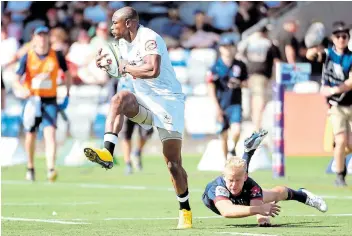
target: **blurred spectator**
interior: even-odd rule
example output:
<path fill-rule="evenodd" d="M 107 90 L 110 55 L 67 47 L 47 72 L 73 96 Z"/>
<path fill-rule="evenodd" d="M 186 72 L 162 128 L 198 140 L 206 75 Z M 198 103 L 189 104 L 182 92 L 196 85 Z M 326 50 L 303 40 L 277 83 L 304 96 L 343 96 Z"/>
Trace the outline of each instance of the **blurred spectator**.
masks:
<path fill-rule="evenodd" d="M 211 2 L 209 5 L 207 14 L 209 18 L 210 16 L 212 26 L 218 31 L 215 32 L 220 34 L 222 34 L 220 33 L 231 31 L 234 25 L 234 23 L 235 17 L 238 11 L 238 5 L 236 2 L 224 1 L 218 2 Z"/>
<path fill-rule="evenodd" d="M 56 51 L 60 51 L 62 52 L 64 56 L 68 53 L 69 47 L 68 40 L 68 36 L 66 32 L 63 28 L 53 28 L 50 32 L 50 39 L 51 47 Z"/>
<path fill-rule="evenodd" d="M 1 56 L 0 55 L 1 61 L 1 66 L 7 66 L 12 60 L 12 58 L 14 58 L 19 47 L 19 44 L 16 38 L 8 36 L 7 28 L 6 27 L 2 27 L 1 30 L 1 42 L 0 46 Z"/>
<path fill-rule="evenodd" d="M 84 18 L 89 21 L 93 23 L 105 22 L 109 19 L 107 19 L 107 15 L 108 9 L 107 2 L 98 2 L 100 3 L 94 2 L 88 2 L 89 6 L 84 10 Z"/>
<path fill-rule="evenodd" d="M 216 29 L 214 29 L 211 25 L 207 23 L 208 19 L 204 12 L 200 10 L 196 10 L 194 13 L 195 20 L 195 24 L 191 27 L 187 27 L 184 31 L 181 40 L 181 45 L 185 48 L 207 48 L 212 47 L 219 41 L 220 37 L 219 35 L 215 33 Z"/>
<path fill-rule="evenodd" d="M 105 22 L 100 22 L 97 27 L 96 30 L 96 36 L 94 36 L 90 42 L 91 45 L 94 52 L 98 52 L 99 49 L 104 45 L 108 43 L 109 35 L 109 31 L 108 24 Z"/>
<path fill-rule="evenodd" d="M 8 1 L 7 8 L 6 6 L 6 11 L 11 12 L 12 14 L 12 21 L 20 23 L 24 21 L 28 14 L 28 11 L 32 3 L 31 1 Z"/>
<path fill-rule="evenodd" d="M 251 102 L 252 120 L 254 124 L 257 131 L 261 130 L 262 117 L 266 104 L 267 99 L 266 94 L 268 89 L 269 81 L 271 77 L 275 59 L 279 59 L 280 56 L 274 48 L 272 43 L 268 36 L 268 31 L 265 26 L 261 31 L 254 34 L 248 40 L 244 50 L 244 55 L 247 60 L 248 71 L 249 75 L 249 79 L 248 84 L 251 91 Z"/>
<path fill-rule="evenodd" d="M 172 8 L 170 9 L 169 9 L 168 13 L 170 21 L 169 21 L 163 26 L 162 31 L 162 35 L 165 36 L 163 35 L 173 38 L 171 39 L 179 40 L 182 33 L 184 29 L 184 25 L 179 19 L 178 9 L 176 8 Z"/>
<path fill-rule="evenodd" d="M 2 18 L 1 21 L 2 27 L 7 28 L 8 37 L 15 37 L 18 41 L 21 39 L 22 35 L 22 29 L 21 25 L 13 22 L 11 18 L 11 13 L 9 12 L 5 12 L 2 14 Z"/>
<path fill-rule="evenodd" d="M 257 2 L 240 1 L 239 4 L 238 12 L 235 18 L 235 23 L 240 34 L 241 33 L 242 33 L 249 28 L 254 25 L 262 18 L 262 14 L 258 8 L 258 6 Z"/>
<path fill-rule="evenodd" d="M 211 32 L 207 32 L 200 30 L 199 30 L 193 34 L 190 35 L 189 38 L 188 38 L 181 42 L 181 45 L 185 48 L 191 49 L 192 48 L 208 48 L 212 47 L 218 42 L 220 38 L 218 34 Z"/>
<path fill-rule="evenodd" d="M 73 42 L 77 41 L 78 35 L 80 30 L 83 29 L 87 31 L 88 31 L 91 26 L 91 24 L 87 21 L 84 19 L 84 15 L 83 10 L 79 9 L 76 9 L 73 14 L 72 23 L 71 22 L 70 33 L 70 38 L 71 42 Z"/>
<path fill-rule="evenodd" d="M 69 62 L 69 67 L 71 72 L 86 84 L 105 84 L 108 79 L 105 72 L 98 69 L 95 64 L 94 58 L 96 53 L 90 44 L 90 39 L 88 34 L 86 30 L 81 30 L 79 33 L 77 42 L 74 42 L 71 46 L 67 55 L 67 59 Z"/>
<path fill-rule="evenodd" d="M 51 29 L 60 27 L 61 28 L 65 28 L 65 25 L 62 23 L 60 21 L 58 17 L 58 13 L 57 9 L 53 8 L 52 8 L 48 10 L 46 15 L 48 20 L 47 24 L 49 27 Z"/>
<path fill-rule="evenodd" d="M 207 32 L 214 32 L 216 29 L 213 28 L 208 22 L 207 16 L 206 16 L 205 12 L 204 12 L 200 10 L 196 10 L 194 13 L 195 24 L 190 28 L 195 32 L 199 30 L 201 30 Z"/>
<path fill-rule="evenodd" d="M 348 50 L 348 41 L 350 38 L 350 30 L 344 22 L 338 22 L 333 25 L 333 31 L 331 37 L 333 42 L 333 46 L 325 49 L 321 47 L 313 47 L 308 49 L 306 55 L 308 60 L 314 60 L 324 64 L 322 76 L 322 86 L 320 92 L 326 97 L 329 107 L 330 122 L 331 122 L 335 145 L 334 146 L 334 160 L 336 164 L 336 175 L 335 185 L 339 187 L 348 186 L 345 179 L 347 174 L 346 158 L 346 154 L 350 153 L 352 149 L 352 130 L 352 60 L 352 52 Z"/>
<path fill-rule="evenodd" d="M 299 57 L 298 51 L 299 47 L 299 43 L 294 34 L 298 29 L 298 27 L 297 22 L 293 21 L 288 21 L 283 24 L 284 31 L 280 35 L 278 40 L 281 57 L 281 58 L 284 62 L 291 63 L 295 63 L 298 61 Z"/>

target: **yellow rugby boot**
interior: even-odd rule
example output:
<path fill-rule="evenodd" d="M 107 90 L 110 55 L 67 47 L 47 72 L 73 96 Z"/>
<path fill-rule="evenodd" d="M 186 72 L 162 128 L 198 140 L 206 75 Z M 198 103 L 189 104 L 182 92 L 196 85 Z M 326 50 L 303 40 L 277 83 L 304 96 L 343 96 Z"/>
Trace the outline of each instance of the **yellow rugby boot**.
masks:
<path fill-rule="evenodd" d="M 192 228 L 192 212 L 189 210 L 183 209 L 179 211 L 179 220 L 178 224 L 177 229 L 185 229 Z"/>
<path fill-rule="evenodd" d="M 84 153 L 87 158 L 91 161 L 97 163 L 106 169 L 111 169 L 113 166 L 113 157 L 109 151 L 105 148 L 101 149 L 95 148 L 84 148 Z"/>

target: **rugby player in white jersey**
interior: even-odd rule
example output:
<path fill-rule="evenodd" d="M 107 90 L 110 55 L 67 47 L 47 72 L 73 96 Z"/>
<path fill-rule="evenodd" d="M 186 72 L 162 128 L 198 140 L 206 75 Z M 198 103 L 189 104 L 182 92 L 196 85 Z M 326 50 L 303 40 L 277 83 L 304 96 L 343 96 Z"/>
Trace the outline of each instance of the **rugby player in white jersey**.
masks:
<path fill-rule="evenodd" d="M 185 97 L 182 91 L 180 83 L 176 79 L 175 73 L 172 67 L 164 40 L 154 31 L 139 24 L 139 16 L 135 9 L 129 7 L 125 7 L 118 10 L 113 14 L 111 31 L 117 41 L 117 46 L 121 56 L 119 63 L 119 68 L 121 73 L 133 77 L 133 82 L 135 93 L 124 91 L 118 92 L 111 100 L 110 108 L 106 122 L 103 149 L 89 148 L 84 149 L 85 154 L 89 160 L 97 163 L 106 168 L 112 168 L 113 164 L 113 153 L 117 140 L 118 134 L 122 128 L 124 116 L 146 128 L 156 127 L 163 147 L 163 153 L 165 161 L 171 175 L 171 179 L 175 189 L 180 206 L 178 228 L 183 229 L 192 227 L 192 215 L 189 203 L 189 198 L 187 178 L 187 174 L 182 165 L 181 157 L 182 137 L 184 126 L 184 103 Z M 101 64 L 102 60 L 107 55 L 101 55 L 102 50 L 99 51 L 96 61 L 98 67 L 104 69 Z"/>

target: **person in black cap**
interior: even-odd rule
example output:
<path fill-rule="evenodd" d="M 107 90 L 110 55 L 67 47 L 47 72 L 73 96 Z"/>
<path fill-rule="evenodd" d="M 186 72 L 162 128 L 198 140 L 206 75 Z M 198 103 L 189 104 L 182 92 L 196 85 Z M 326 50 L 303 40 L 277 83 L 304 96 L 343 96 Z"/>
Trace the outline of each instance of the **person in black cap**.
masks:
<path fill-rule="evenodd" d="M 16 72 L 16 78 L 14 82 L 14 87 L 16 91 L 15 95 L 27 101 L 23 116 L 24 125 L 26 130 L 25 146 L 28 157 L 26 179 L 30 181 L 35 181 L 34 160 L 35 147 L 36 137 L 36 133 L 40 124 L 43 126 L 48 171 L 47 175 L 48 181 L 55 181 L 57 176 L 55 168 L 56 150 L 56 134 L 57 115 L 59 111 L 66 108 L 68 104 L 68 99 L 71 80 L 71 76 L 68 70 L 66 62 L 62 53 L 58 51 L 54 51 L 50 46 L 49 37 L 49 29 L 45 26 L 40 26 L 35 29 L 31 46 L 27 53 L 21 58 L 18 70 Z M 67 97 L 62 105 L 58 105 L 56 100 L 57 92 L 57 81 L 58 73 L 60 69 L 65 73 L 65 80 L 67 88 Z M 40 107 L 40 109 L 35 108 L 36 114 L 32 113 L 30 107 Z M 19 80 L 26 73 L 23 85 Z"/>
<path fill-rule="evenodd" d="M 218 132 L 221 136 L 222 142 L 222 148 L 226 159 L 228 152 L 228 148 L 227 144 L 228 136 L 228 130 L 231 129 L 232 139 L 234 143 L 234 148 L 230 151 L 230 155 L 236 155 L 235 148 L 240 136 L 242 116 L 242 100 L 241 87 L 246 86 L 247 79 L 248 77 L 246 65 L 241 61 L 234 59 L 235 51 L 233 40 L 226 38 L 222 38 L 219 42 L 219 57 L 209 71 L 206 79 L 209 86 L 209 94 L 216 107 L 216 117 L 218 124 Z"/>
<path fill-rule="evenodd" d="M 338 22 L 333 25 L 332 39 L 333 46 L 323 50 L 317 47 L 314 47 L 307 50 L 306 58 L 310 60 L 315 60 L 324 64 L 323 69 L 321 93 L 325 96 L 330 107 L 329 113 L 334 135 L 334 140 L 335 144 L 334 151 L 334 159 L 336 163 L 336 168 L 337 178 L 334 183 L 338 186 L 347 186 L 345 179 L 347 172 L 347 168 L 345 162 L 346 150 L 351 153 L 352 147 L 352 65 L 352 53 L 348 48 L 348 42 L 350 38 L 349 29 L 343 22 Z"/>

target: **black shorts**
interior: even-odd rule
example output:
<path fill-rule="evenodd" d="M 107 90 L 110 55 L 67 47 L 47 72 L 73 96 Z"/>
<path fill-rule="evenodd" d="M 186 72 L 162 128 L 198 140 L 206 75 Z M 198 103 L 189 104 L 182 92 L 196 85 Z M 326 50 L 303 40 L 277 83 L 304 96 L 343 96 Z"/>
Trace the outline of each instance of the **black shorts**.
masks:
<path fill-rule="evenodd" d="M 135 126 L 138 126 L 139 132 L 140 137 L 141 137 L 144 139 L 146 139 L 150 137 L 153 133 L 153 128 L 147 130 L 143 128 L 138 124 L 125 117 L 123 126 L 121 131 L 118 136 L 125 140 L 131 140 Z"/>

